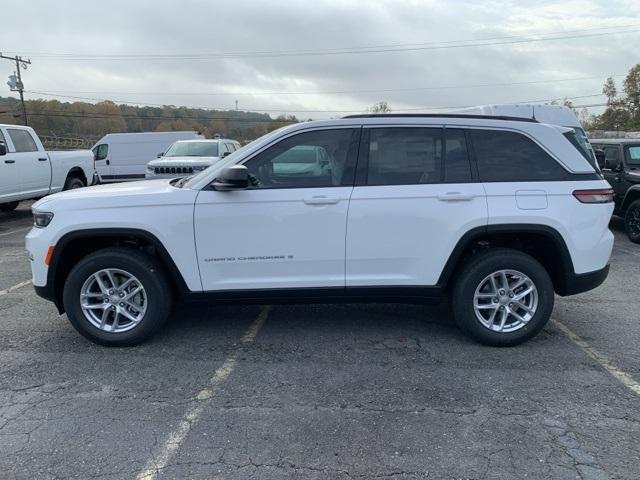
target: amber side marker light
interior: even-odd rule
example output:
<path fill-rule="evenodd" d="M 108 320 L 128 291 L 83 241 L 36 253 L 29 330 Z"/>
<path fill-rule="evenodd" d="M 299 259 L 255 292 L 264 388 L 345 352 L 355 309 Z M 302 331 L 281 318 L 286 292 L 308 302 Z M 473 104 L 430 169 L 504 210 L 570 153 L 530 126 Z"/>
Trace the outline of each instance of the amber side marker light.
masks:
<path fill-rule="evenodd" d="M 609 203 L 613 202 L 614 190 L 612 189 L 591 189 L 589 190 L 577 190 L 573 192 L 575 198 L 582 203 L 589 203 L 594 204 Z"/>
<path fill-rule="evenodd" d="M 54 250 L 54 246 L 49 246 L 47 250 L 47 251 L 44 262 L 48 267 L 49 265 L 53 255 Z"/>

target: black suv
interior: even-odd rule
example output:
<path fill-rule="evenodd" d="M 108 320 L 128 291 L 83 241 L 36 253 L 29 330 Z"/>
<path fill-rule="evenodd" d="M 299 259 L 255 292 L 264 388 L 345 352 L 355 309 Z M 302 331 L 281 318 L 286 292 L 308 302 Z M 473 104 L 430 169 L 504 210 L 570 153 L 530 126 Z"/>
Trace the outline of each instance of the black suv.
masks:
<path fill-rule="evenodd" d="M 640 138 L 638 139 L 594 139 L 590 141 L 596 153 L 599 165 L 605 178 L 611 185 L 614 190 L 615 209 L 614 214 L 623 217 L 625 221 L 625 229 L 631 241 L 635 243 L 640 243 Z"/>

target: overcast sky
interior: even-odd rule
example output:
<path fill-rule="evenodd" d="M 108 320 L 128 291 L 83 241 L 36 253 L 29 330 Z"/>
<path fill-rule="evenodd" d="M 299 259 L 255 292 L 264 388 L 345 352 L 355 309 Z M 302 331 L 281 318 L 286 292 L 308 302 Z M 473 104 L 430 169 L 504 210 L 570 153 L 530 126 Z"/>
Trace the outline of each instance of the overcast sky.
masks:
<path fill-rule="evenodd" d="M 55 98 L 34 92 L 138 103 L 181 105 L 232 110 L 236 98 L 240 110 L 295 113 L 299 118 L 323 118 L 361 111 L 383 99 L 396 111 L 573 97 L 577 105 L 602 103 L 601 86 L 606 76 L 615 75 L 619 85 L 629 68 L 640 61 L 640 0 L 531 1 L 356 1 L 214 1 L 112 0 L 108 1 L 12 1 L 10 8 L 2 8 L 0 52 L 27 56 L 34 62 L 23 75 L 28 98 Z M 0 77 L 5 78 L 14 70 L 9 61 L 0 61 Z M 3 79 L 0 96 L 10 95 Z M 373 47 L 374 52 L 362 53 L 363 47 Z M 463 46 L 478 43 L 491 44 L 482 46 Z"/>

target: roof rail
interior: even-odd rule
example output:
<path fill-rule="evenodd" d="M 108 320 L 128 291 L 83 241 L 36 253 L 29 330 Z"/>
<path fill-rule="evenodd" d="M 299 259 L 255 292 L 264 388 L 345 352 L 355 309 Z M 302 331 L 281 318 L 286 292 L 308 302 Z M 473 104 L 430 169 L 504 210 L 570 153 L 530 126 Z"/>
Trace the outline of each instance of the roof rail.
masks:
<path fill-rule="evenodd" d="M 443 113 L 433 114 L 411 113 L 406 114 L 400 113 L 383 113 L 381 114 L 360 114 L 344 116 L 343 119 L 366 118 L 401 118 L 405 117 L 414 118 L 449 118 L 472 119 L 500 120 L 539 123 L 536 119 L 521 117 L 499 116 L 490 115 L 460 114 L 447 114 Z"/>

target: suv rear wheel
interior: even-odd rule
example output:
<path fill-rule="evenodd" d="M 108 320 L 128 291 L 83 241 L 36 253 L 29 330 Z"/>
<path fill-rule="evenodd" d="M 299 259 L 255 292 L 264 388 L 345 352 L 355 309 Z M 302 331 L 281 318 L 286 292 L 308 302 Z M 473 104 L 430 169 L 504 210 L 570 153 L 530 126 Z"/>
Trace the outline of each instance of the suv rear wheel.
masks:
<path fill-rule="evenodd" d="M 71 271 L 64 286 L 63 301 L 70 322 L 82 335 L 94 342 L 108 346 L 130 346 L 140 343 L 156 332 L 166 321 L 170 308 L 170 293 L 171 287 L 163 268 L 155 259 L 136 250 L 127 248 L 109 248 L 94 253 L 82 259 Z"/>
<path fill-rule="evenodd" d="M 636 200 L 628 206 L 625 216 L 625 229 L 629 239 L 635 243 L 640 243 L 640 200 Z"/>
<path fill-rule="evenodd" d="M 554 291 L 552 282 L 545 268 L 531 256 L 515 250 L 501 248 L 488 250 L 473 257 L 458 275 L 453 289 L 452 302 L 453 315 L 460 328 L 480 343 L 495 346 L 510 346 L 519 344 L 536 335 L 548 322 L 553 308 L 554 300 Z"/>

